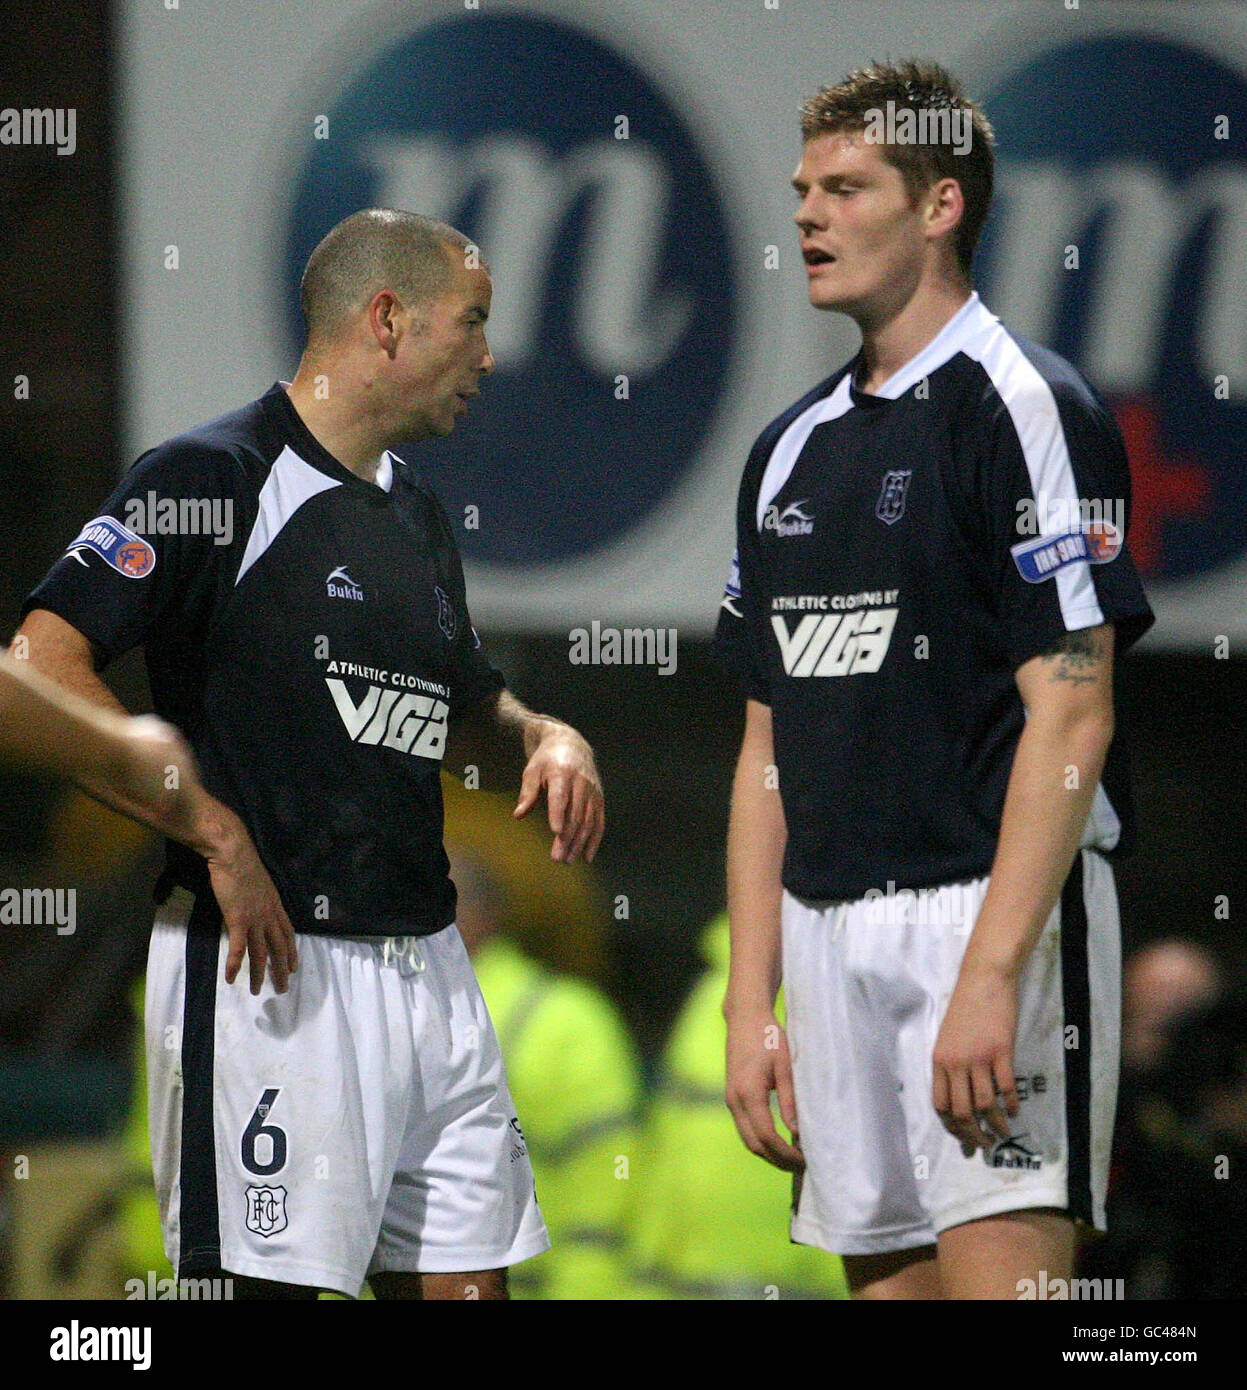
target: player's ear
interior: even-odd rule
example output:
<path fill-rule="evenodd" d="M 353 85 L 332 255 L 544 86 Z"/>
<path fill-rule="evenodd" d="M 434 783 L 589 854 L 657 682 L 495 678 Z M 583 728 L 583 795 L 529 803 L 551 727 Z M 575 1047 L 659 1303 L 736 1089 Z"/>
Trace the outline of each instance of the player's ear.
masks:
<path fill-rule="evenodd" d="M 368 323 L 373 337 L 386 353 L 393 357 L 403 330 L 403 306 L 392 290 L 381 290 L 374 295 L 368 305 Z"/>
<path fill-rule="evenodd" d="M 928 192 L 926 203 L 926 229 L 929 236 L 942 236 L 954 231 L 961 221 L 965 212 L 965 198 L 958 179 L 949 177 L 938 180 Z"/>

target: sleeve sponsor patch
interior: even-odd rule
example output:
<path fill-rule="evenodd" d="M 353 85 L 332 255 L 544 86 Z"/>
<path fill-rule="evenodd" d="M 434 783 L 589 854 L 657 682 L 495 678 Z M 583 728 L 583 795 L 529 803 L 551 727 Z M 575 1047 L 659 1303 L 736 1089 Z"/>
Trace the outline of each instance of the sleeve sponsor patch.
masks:
<path fill-rule="evenodd" d="M 1115 559 L 1122 547 L 1122 537 L 1117 527 L 1108 522 L 1098 522 L 1057 536 L 1042 536 L 1011 546 L 1011 552 L 1021 577 L 1029 583 L 1041 583 L 1069 565 L 1080 563 L 1103 564 Z"/>
<path fill-rule="evenodd" d="M 156 554 L 151 544 L 111 516 L 105 515 L 89 521 L 65 552 L 85 564 L 80 551 L 92 550 L 123 576 L 136 579 L 144 578 L 155 568 Z"/>

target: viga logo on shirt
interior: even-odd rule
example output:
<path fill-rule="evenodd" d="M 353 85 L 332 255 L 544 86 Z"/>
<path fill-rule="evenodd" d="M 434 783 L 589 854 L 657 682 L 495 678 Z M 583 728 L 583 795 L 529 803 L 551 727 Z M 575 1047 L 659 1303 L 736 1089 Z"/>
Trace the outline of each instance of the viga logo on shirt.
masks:
<path fill-rule="evenodd" d="M 773 612 L 771 619 L 786 674 L 795 677 L 829 677 L 878 672 L 888 651 L 898 612 L 894 606 L 845 611 L 809 612 L 800 617 L 792 629 L 783 613 Z M 817 600 L 800 600 L 800 606 L 836 608 L 845 603 L 819 595 Z M 776 605 L 797 605 L 796 600 L 775 600 Z"/>
<path fill-rule="evenodd" d="M 407 692 L 371 684 L 357 706 L 343 680 L 326 676 L 326 681 L 337 709 L 353 742 L 393 748 L 414 756 L 440 761 L 445 749 L 449 708 L 447 701 L 431 694 Z"/>

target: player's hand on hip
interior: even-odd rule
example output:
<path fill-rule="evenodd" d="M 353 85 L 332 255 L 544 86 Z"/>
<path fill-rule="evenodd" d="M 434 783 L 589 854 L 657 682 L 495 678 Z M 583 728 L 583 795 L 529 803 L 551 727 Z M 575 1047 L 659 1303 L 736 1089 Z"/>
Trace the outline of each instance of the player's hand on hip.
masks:
<path fill-rule="evenodd" d="M 800 1172 L 806 1165 L 800 1148 L 791 1058 L 785 1032 L 772 1012 L 755 1012 L 728 1018 L 726 1081 L 725 1098 L 743 1142 L 750 1151 L 785 1171 Z M 777 1093 L 781 1118 L 794 1137 L 792 1143 L 785 1141 L 776 1128 L 770 1102 L 771 1092 Z"/>
<path fill-rule="evenodd" d="M 290 973 L 297 969 L 297 949 L 294 929 L 281 902 L 280 897 L 241 819 L 218 803 L 212 803 L 213 843 L 206 854 L 212 886 L 229 939 L 225 981 L 232 985 L 239 973 L 244 955 L 248 958 L 251 994 L 259 995 L 263 984 L 266 966 L 270 969 L 275 991 L 285 993 Z"/>
<path fill-rule="evenodd" d="M 1014 1076 L 1013 1055 L 1017 1023 L 1017 981 L 1013 976 L 986 968 L 970 969 L 964 965 L 937 1037 L 933 1055 L 933 1104 L 945 1127 L 961 1142 L 963 1154 L 970 1158 L 978 1148 L 989 1149 L 1010 1135 L 1009 1119 L 1018 1115 L 1019 1103 Z"/>
<path fill-rule="evenodd" d="M 535 805 L 544 786 L 546 794 L 549 823 L 554 838 L 550 856 L 556 861 L 573 863 L 582 855 L 588 863 L 594 859 L 605 828 L 604 794 L 591 746 L 574 728 L 554 721 L 546 721 L 539 740 L 524 769 L 515 816 L 522 817 Z"/>

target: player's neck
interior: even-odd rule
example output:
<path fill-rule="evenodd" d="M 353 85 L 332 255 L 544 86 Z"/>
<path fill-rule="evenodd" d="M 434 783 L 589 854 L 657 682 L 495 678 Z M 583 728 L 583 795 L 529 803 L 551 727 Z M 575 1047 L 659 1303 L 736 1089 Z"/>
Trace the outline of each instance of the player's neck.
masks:
<path fill-rule="evenodd" d="M 854 384 L 862 391 L 872 395 L 925 348 L 965 304 L 971 293 L 970 285 L 960 281 L 940 280 L 931 283 L 921 282 L 911 297 L 897 309 L 883 311 L 877 319 L 858 320 L 862 333 L 862 363 Z"/>
<path fill-rule="evenodd" d="M 286 389 L 292 404 L 303 423 L 324 450 L 351 472 L 368 482 L 375 483 L 380 460 L 388 443 L 375 421 L 363 412 L 344 410 L 344 402 L 359 398 L 355 393 L 339 390 L 336 394 L 323 388 L 326 377 L 302 365 L 294 379 Z"/>

